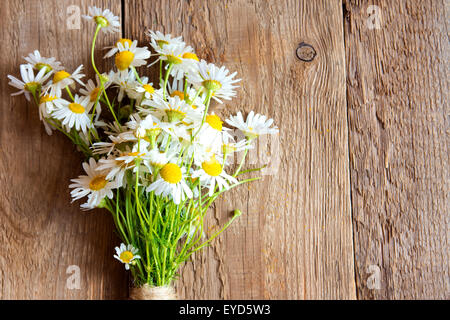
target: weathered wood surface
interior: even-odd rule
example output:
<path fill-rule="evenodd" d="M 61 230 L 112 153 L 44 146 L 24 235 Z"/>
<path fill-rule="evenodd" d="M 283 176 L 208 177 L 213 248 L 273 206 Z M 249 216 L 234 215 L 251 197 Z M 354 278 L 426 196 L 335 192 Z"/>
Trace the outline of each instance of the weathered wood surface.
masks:
<path fill-rule="evenodd" d="M 46 134 L 35 107 L 23 97 L 10 97 L 10 93 L 15 92 L 7 83 L 7 73 L 19 76 L 18 67 L 23 61 L 22 57 L 38 48 L 43 55 L 57 57 L 71 73 L 81 63 L 88 67 L 91 40 L 95 27 L 82 22 L 83 30 L 66 30 L 67 9 L 68 5 L 79 5 L 81 12 L 87 12 L 87 3 L 83 1 L 46 0 L 42 1 L 2 1 L 0 8 L 2 23 L 1 42 L 8 45 L 2 45 L 1 50 L 2 61 L 0 71 L 1 86 L 0 181 L 0 299 L 109 299 L 126 297 L 127 279 L 122 266 L 113 260 L 114 246 L 117 242 L 110 217 L 106 211 L 81 212 L 78 203 L 70 204 L 69 180 L 82 173 L 81 163 L 82 157 L 65 137 L 57 133 L 50 137 Z M 80 266 L 81 290 L 71 290 L 66 287 L 66 281 L 74 272 L 65 273 L 70 265 Z M 121 12 L 120 1 L 88 1 L 91 5 L 108 6 L 117 13 Z M 99 43 L 101 47 L 112 42 L 115 37 L 103 36 Z"/>
<path fill-rule="evenodd" d="M 80 212 L 77 202 L 70 205 L 69 180 L 81 173 L 81 158 L 69 141 L 58 133 L 48 138 L 39 120 L 37 111 L 21 97 L 9 97 L 14 90 L 7 85 L 6 74 L 17 74 L 23 56 L 35 49 L 58 58 L 72 71 L 80 62 L 89 65 L 89 50 L 94 26 L 83 22 L 81 30 L 66 30 L 67 6 L 78 4 L 83 14 L 90 4 L 109 8 L 124 19 L 123 35 L 139 39 L 141 46 L 149 43 L 144 31 L 150 29 L 182 35 L 197 51 L 200 57 L 237 71 L 243 80 L 236 100 L 214 109 L 224 117 L 238 110 L 253 110 L 273 116 L 281 132 L 268 151 L 260 147 L 251 157 L 255 166 L 264 164 L 264 155 L 269 151 L 277 162 L 263 181 L 236 189 L 217 202 L 210 215 L 210 225 L 223 224 L 232 210 L 239 207 L 244 213 L 231 228 L 183 269 L 177 288 L 182 299 L 333 299 L 449 298 L 448 193 L 448 38 L 447 21 L 448 1 L 373 1 L 381 10 L 381 29 L 368 29 L 368 3 L 348 0 L 298 1 L 233 0 L 229 1 L 44 0 L 4 0 L 0 7 L 2 34 L 0 145 L 0 299 L 26 298 L 59 299 L 120 299 L 128 296 L 128 278 L 122 266 L 111 257 L 117 240 L 107 211 Z M 318 55 L 310 62 L 299 61 L 295 54 L 300 41 L 313 45 Z M 80 266 L 81 290 L 68 290 L 66 269 L 71 265 Z M 381 278 L 379 291 L 366 282 L 379 268 Z M 111 44 L 120 35 L 101 35 L 98 48 Z M 98 64 L 102 55 L 98 49 Z"/>
<path fill-rule="evenodd" d="M 264 177 L 263 181 L 235 190 L 218 202 L 210 217 L 217 223 L 224 223 L 234 208 L 240 208 L 244 213 L 236 224 L 207 250 L 197 256 L 193 263 L 187 264 L 178 284 L 179 291 L 183 298 L 244 299 L 288 299 L 355 298 L 355 293 L 349 183 L 345 86 L 345 55 L 343 39 L 343 20 L 341 1 L 145 1 L 139 2 L 125 1 L 125 36 L 134 36 L 143 44 L 149 40 L 144 34 L 147 28 L 183 36 L 185 40 L 195 48 L 200 57 L 238 72 L 243 81 L 237 99 L 217 109 L 223 116 L 239 110 L 254 111 L 270 115 L 280 127 L 278 151 L 272 155 L 280 157 L 278 171 Z M 295 55 L 296 48 L 302 40 L 315 47 L 318 56 L 310 63 L 300 62 Z"/>
<path fill-rule="evenodd" d="M 449 61 L 448 22 L 448 1 L 346 1 L 345 35 L 348 81 L 349 129 L 350 160 L 357 288 L 358 299 L 450 299 L 449 278 L 449 153 L 448 94 L 449 90 L 448 65 Z M 367 22 L 369 4 L 378 5 L 381 14 L 380 29 L 372 28 L 374 20 Z M 379 290 L 372 282 L 367 287 L 367 278 L 379 272 L 380 276 Z"/>

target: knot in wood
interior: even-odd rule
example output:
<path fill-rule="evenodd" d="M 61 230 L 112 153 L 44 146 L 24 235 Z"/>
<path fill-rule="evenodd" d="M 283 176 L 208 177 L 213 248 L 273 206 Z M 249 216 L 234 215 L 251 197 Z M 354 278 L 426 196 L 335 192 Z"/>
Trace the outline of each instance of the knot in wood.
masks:
<path fill-rule="evenodd" d="M 298 46 L 296 50 L 296 55 L 298 59 L 305 62 L 312 62 L 317 54 L 316 51 L 313 46 L 304 42 L 301 42 Z"/>

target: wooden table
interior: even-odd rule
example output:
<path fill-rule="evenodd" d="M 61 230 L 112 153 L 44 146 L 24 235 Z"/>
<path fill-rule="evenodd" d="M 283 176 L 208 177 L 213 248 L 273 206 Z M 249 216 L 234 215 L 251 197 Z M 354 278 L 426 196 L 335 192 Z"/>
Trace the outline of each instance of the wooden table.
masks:
<path fill-rule="evenodd" d="M 245 212 L 234 226 L 184 268 L 176 288 L 183 299 L 371 299 L 449 298 L 449 116 L 448 101 L 449 83 L 448 0 L 406 1 L 375 0 L 371 1 L 308 0 L 162 1 L 51 0 L 33 1 L 3 0 L 0 7 L 1 25 L 0 212 L 0 299 L 120 299 L 128 296 L 128 277 L 121 264 L 113 260 L 113 249 L 118 243 L 110 216 L 104 211 L 80 212 L 78 203 L 70 204 L 69 180 L 82 172 L 80 155 L 66 138 L 59 134 L 47 136 L 34 108 L 21 97 L 9 97 L 14 90 L 7 85 L 6 74 L 17 74 L 23 56 L 38 48 L 43 55 L 58 57 L 70 71 L 81 63 L 89 65 L 89 52 L 94 26 L 82 21 L 80 30 L 67 28 L 78 8 L 86 14 L 88 5 L 106 6 L 122 18 L 123 36 L 137 38 L 143 46 L 148 40 L 144 33 L 148 28 L 181 36 L 196 49 L 199 56 L 237 71 L 243 81 L 237 99 L 216 110 L 225 116 L 238 110 L 254 110 L 274 117 L 281 130 L 271 154 L 279 162 L 274 171 L 260 182 L 233 191 L 217 202 L 210 215 L 211 224 L 223 223 L 235 207 Z M 80 267 L 81 289 L 68 289 L 67 282 L 74 271 L 73 265 Z M 119 35 L 102 35 L 98 48 L 112 44 Z M 103 52 L 99 48 L 96 59 L 105 71 L 112 61 L 100 63 Z"/>

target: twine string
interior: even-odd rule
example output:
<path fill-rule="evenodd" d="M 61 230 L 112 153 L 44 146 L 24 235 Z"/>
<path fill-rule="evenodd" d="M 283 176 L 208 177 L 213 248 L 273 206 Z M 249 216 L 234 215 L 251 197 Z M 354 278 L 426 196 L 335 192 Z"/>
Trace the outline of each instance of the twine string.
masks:
<path fill-rule="evenodd" d="M 177 300 L 177 296 L 174 288 L 170 286 L 161 286 L 155 287 L 146 284 L 142 286 L 137 288 L 134 287 L 130 289 L 130 298 L 133 300 Z"/>

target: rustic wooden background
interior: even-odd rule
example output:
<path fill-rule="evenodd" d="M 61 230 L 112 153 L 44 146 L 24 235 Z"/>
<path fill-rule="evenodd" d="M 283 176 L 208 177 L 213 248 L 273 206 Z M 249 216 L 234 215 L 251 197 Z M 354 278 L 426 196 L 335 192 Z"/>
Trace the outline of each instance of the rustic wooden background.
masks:
<path fill-rule="evenodd" d="M 231 229 L 186 265 L 177 286 L 180 297 L 191 299 L 449 299 L 449 114 L 448 103 L 449 81 L 448 0 L 406 1 L 370 0 L 263 1 L 239 0 L 230 1 L 44 0 L 3 0 L 0 9 L 1 40 L 0 193 L 0 299 L 122 299 L 128 297 L 128 275 L 112 256 L 117 242 L 110 217 L 106 211 L 81 212 L 77 203 L 70 205 L 69 180 L 81 173 L 81 158 L 69 141 L 59 134 L 48 137 L 39 121 L 37 111 L 21 97 L 9 97 L 14 90 L 7 85 L 7 74 L 16 74 L 23 57 L 36 48 L 45 56 L 55 56 L 71 70 L 83 62 L 87 67 L 93 26 L 83 21 L 80 30 L 67 30 L 66 23 L 69 5 L 79 6 L 83 14 L 89 5 L 107 7 L 121 17 L 123 36 L 136 38 L 143 45 L 148 41 L 144 33 L 147 28 L 180 35 L 197 50 L 199 56 L 237 71 L 243 80 L 238 99 L 218 110 L 223 114 L 250 109 L 273 116 L 280 129 L 278 149 L 274 153 L 280 161 L 278 171 L 256 184 L 233 191 L 216 204 L 211 211 L 211 223 L 223 223 L 232 209 L 241 208 L 245 213 Z M 295 56 L 300 42 L 310 44 L 318 54 L 312 62 L 303 62 Z M 67 289 L 66 282 L 71 273 L 67 269 L 72 264 L 80 267 L 81 289 Z M 118 37 L 102 35 L 98 48 L 111 44 Z M 370 5 L 379 7 L 380 28 L 374 28 L 375 17 Z M 380 288 L 373 280 L 380 275 Z M 102 52 L 99 48 L 97 60 L 100 64 Z"/>

